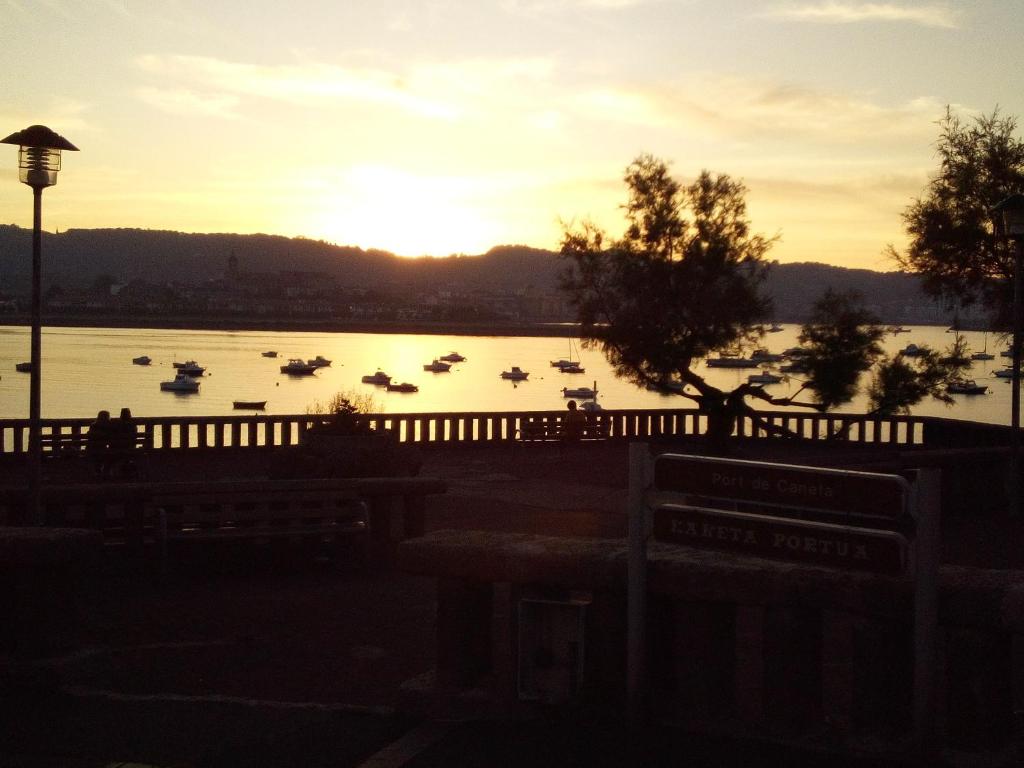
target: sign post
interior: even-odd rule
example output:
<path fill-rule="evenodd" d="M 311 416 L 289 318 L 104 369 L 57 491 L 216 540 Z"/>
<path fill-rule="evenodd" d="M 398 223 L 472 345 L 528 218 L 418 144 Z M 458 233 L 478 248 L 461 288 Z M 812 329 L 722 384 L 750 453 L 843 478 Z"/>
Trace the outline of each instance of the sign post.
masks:
<path fill-rule="evenodd" d="M 629 533 L 628 709 L 631 725 L 639 722 L 646 691 L 643 652 L 646 609 L 647 537 L 652 534 L 660 541 L 785 561 L 897 577 L 912 573 L 914 580 L 913 738 L 922 749 L 930 742 L 934 720 L 934 670 L 937 623 L 937 580 L 939 537 L 939 471 L 933 469 L 917 470 L 914 485 L 897 475 L 672 454 L 663 454 L 652 461 L 645 445 L 630 445 Z"/>

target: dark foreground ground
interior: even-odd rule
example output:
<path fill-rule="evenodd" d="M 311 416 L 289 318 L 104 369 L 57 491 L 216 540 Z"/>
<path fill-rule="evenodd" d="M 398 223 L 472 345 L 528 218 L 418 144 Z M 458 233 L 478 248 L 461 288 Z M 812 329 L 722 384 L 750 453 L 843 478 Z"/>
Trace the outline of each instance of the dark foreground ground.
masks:
<path fill-rule="evenodd" d="M 400 574 L 374 573 L 298 553 L 240 550 L 199 553 L 180 563 L 171 582 L 163 585 L 110 559 L 81 620 L 68 629 L 68 649 L 32 666 L 0 658 L 0 768 L 35 766 L 99 767 L 128 763 L 159 766 L 539 766 L 689 765 L 694 766 L 841 766 L 897 764 L 850 759 L 657 729 L 631 740 L 620 723 L 562 714 L 522 723 L 439 722 L 403 713 L 401 684 L 429 672 L 434 660 L 435 588 L 431 580 Z M 446 478 L 450 492 L 430 502 L 427 528 L 469 527 L 593 536 L 624 536 L 627 470 L 626 447 L 610 444 L 531 450 L 453 448 L 426 454 L 422 474 Z M 959 519 L 944 521 L 945 560 L 985 567 L 1019 567 L 1022 563 L 1022 521 Z M 195 471 L 181 465 L 164 471 Z"/>

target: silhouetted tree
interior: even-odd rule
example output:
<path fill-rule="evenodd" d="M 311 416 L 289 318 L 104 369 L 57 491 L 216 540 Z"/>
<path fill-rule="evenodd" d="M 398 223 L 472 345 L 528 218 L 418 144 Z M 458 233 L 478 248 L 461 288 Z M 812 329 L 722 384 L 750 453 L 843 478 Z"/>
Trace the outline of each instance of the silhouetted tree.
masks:
<path fill-rule="evenodd" d="M 889 245 L 889 253 L 903 269 L 923 276 L 924 290 L 951 303 L 966 305 L 979 301 L 992 310 L 994 322 L 1006 328 L 1012 302 L 1013 250 L 994 230 L 991 209 L 1010 194 L 1024 191 L 1024 142 L 1015 136 L 1017 124 L 1015 118 L 1000 116 L 998 109 L 965 123 L 948 108 L 939 123 L 939 136 L 936 147 L 940 167 L 922 196 L 914 200 L 902 214 L 910 244 L 904 254 Z"/>
<path fill-rule="evenodd" d="M 702 171 L 693 183 L 683 188 L 670 174 L 668 164 L 649 155 L 639 156 L 626 170 L 626 230 L 620 239 L 608 241 L 604 232 L 589 222 L 564 230 L 560 253 L 567 264 L 560 281 L 577 313 L 584 345 L 600 347 L 617 375 L 639 385 L 690 398 L 708 417 L 708 439 L 720 444 L 733 433 L 738 417 L 746 415 L 767 432 L 789 434 L 787 430 L 765 422 L 747 401 L 750 397 L 778 406 L 800 406 L 824 410 L 848 401 L 856 392 L 857 381 L 883 354 L 878 342 L 883 332 L 874 318 L 858 306 L 854 296 L 829 293 L 817 303 L 812 320 L 804 327 L 800 340 L 806 344 L 806 379 L 792 396 L 774 398 L 758 385 L 745 383 L 728 392 L 711 385 L 694 369 L 695 363 L 717 351 L 754 344 L 764 334 L 759 323 L 770 314 L 770 303 L 761 290 L 767 268 L 765 257 L 775 239 L 751 233 L 746 213 L 744 185 L 728 176 Z"/>
<path fill-rule="evenodd" d="M 909 358 L 901 354 L 889 358 L 879 344 L 885 332 L 874 315 L 863 308 L 861 295 L 853 291 L 838 293 L 828 290 L 814 306 L 811 317 L 802 328 L 799 339 L 803 352 L 801 359 L 807 378 L 802 387 L 813 392 L 814 400 L 825 410 L 849 401 L 856 395 L 859 378 L 870 370 L 873 376 L 867 389 L 870 415 L 899 415 L 908 413 L 911 407 L 928 396 L 950 405 L 955 401 L 947 392 L 948 383 L 960 376 L 970 364 L 964 340 L 958 335 L 950 349 L 943 355 L 925 346 L 920 347 L 917 355 Z"/>

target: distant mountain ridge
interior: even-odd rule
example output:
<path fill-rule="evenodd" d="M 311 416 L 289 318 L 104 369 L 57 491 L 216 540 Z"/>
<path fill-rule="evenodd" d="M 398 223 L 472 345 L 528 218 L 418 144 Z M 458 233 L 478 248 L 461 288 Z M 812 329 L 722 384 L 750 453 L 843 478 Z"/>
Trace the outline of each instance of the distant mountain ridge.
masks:
<path fill-rule="evenodd" d="M 557 292 L 557 276 L 562 267 L 556 252 L 522 246 L 502 245 L 476 256 L 402 258 L 388 252 L 335 245 L 323 241 L 261 234 L 194 234 L 171 231 L 132 229 L 74 229 L 59 233 L 43 233 L 43 287 L 56 284 L 64 288 L 86 288 L 100 275 L 110 275 L 120 282 L 198 283 L 223 277 L 232 254 L 237 258 L 239 270 L 246 273 L 316 272 L 331 276 L 340 287 L 362 288 L 400 292 L 431 291 Z M 775 318 L 780 321 L 800 321 L 825 288 L 859 290 L 885 322 L 941 322 L 948 314 L 922 293 L 919 279 L 909 274 L 837 267 L 819 263 L 774 264 L 766 286 L 776 305 Z M 30 279 L 31 230 L 11 225 L 0 225 L 0 292 L 13 296 L 27 291 Z"/>

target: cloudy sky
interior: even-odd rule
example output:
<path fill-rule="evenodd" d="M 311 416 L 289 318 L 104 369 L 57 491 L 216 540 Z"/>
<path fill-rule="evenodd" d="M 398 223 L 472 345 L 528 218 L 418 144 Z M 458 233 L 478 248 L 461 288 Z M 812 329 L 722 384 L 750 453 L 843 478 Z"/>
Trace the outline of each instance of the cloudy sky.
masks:
<path fill-rule="evenodd" d="M 642 151 L 667 159 L 683 181 L 705 168 L 745 180 L 755 228 L 782 237 L 771 257 L 889 270 L 882 248 L 903 242 L 900 213 L 935 168 L 936 123 L 948 104 L 965 117 L 994 109 L 1024 117 L 1024 10 L 1016 0 L 862 2 L 840 0 L 274 0 L 0 0 L 0 135 L 45 123 L 82 149 L 65 155 L 59 184 L 45 193 L 44 228 L 132 227 L 201 232 L 266 232 L 390 250 L 403 255 L 477 253 L 507 242 L 557 249 L 562 222 L 589 218 L 619 233 L 623 168 Z M 0 159 L 0 222 L 31 226 L 31 192 L 16 181 L 16 148 L 6 147 Z"/>

